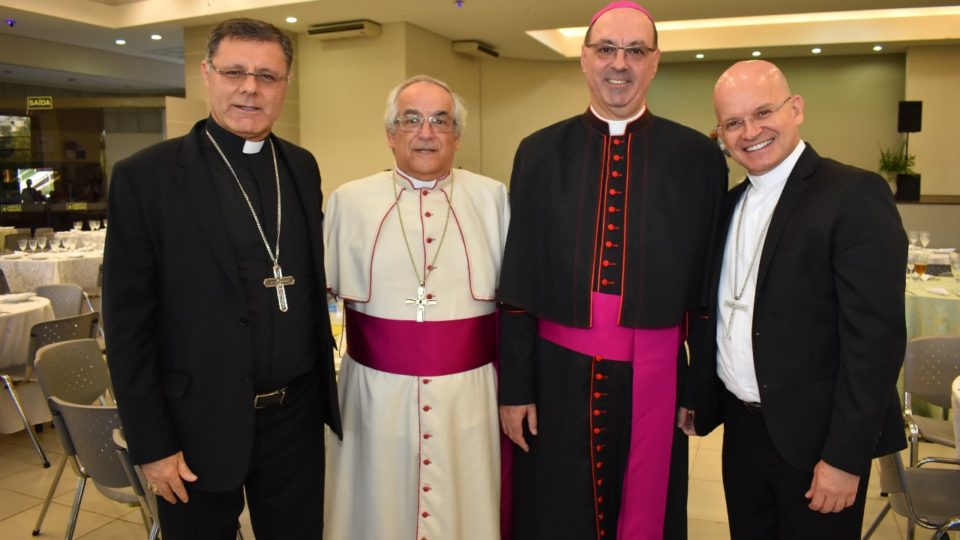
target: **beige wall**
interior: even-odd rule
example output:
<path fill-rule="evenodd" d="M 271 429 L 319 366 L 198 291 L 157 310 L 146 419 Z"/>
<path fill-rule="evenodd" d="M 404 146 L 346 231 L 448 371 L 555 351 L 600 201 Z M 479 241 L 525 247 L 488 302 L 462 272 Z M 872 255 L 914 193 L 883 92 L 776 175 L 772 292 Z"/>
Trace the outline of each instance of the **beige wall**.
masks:
<path fill-rule="evenodd" d="M 957 131 L 960 121 L 960 46 L 931 46 L 909 48 L 906 61 L 906 100 L 923 100 L 922 128 L 921 132 L 910 135 L 910 153 L 917 155 L 916 171 L 921 174 L 921 193 L 926 194 L 941 194 L 960 195 L 960 155 Z"/>

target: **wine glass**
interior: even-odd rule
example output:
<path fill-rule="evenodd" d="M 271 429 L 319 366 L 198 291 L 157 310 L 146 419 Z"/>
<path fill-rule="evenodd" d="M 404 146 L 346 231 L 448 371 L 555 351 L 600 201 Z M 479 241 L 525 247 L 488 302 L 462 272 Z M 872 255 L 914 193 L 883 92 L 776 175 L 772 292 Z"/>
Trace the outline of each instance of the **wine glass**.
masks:
<path fill-rule="evenodd" d="M 909 279 L 916 280 L 915 272 L 914 274 L 917 255 L 918 252 L 915 250 L 908 253 L 907 264 L 907 275 Z"/>
<path fill-rule="evenodd" d="M 919 232 L 915 230 L 908 231 L 908 236 L 909 244 L 911 248 L 915 248 L 919 238 Z"/>
<path fill-rule="evenodd" d="M 28 244 L 27 238 L 22 238 L 18 239 L 18 246 L 20 251 L 22 252 L 26 251 Z"/>
<path fill-rule="evenodd" d="M 28 241 L 28 246 L 30 251 L 32 252 L 36 252 L 37 248 L 37 239 L 35 238 L 29 238 Z"/>
<path fill-rule="evenodd" d="M 100 224 L 99 220 L 91 219 L 92 220 L 88 220 L 88 224 L 89 228 L 91 231 L 95 231 L 99 230 L 100 226 Z"/>
<path fill-rule="evenodd" d="M 931 236 L 929 231 L 919 231 L 919 238 L 921 245 L 925 250 L 929 244 L 931 240 Z"/>
<path fill-rule="evenodd" d="M 958 288 L 953 290 L 953 293 L 960 295 L 960 254 L 956 253 L 949 253 L 951 272 L 953 277 Z"/>
<path fill-rule="evenodd" d="M 83 226 L 83 222 L 81 221 L 74 221 L 72 225 L 72 229 L 75 231 L 79 231 L 82 230 Z"/>
<path fill-rule="evenodd" d="M 65 248 L 66 249 L 72 251 L 76 246 L 76 240 L 75 238 L 71 236 L 72 237 L 67 237 L 63 239 L 63 244 Z"/>
<path fill-rule="evenodd" d="M 45 236 L 40 235 L 42 236 L 37 237 L 37 244 L 39 248 L 40 251 L 45 251 L 47 246 L 48 240 L 49 239 Z"/>
<path fill-rule="evenodd" d="M 105 229 L 107 228 L 107 218 L 104 218 L 101 223 L 102 223 L 102 228 Z"/>

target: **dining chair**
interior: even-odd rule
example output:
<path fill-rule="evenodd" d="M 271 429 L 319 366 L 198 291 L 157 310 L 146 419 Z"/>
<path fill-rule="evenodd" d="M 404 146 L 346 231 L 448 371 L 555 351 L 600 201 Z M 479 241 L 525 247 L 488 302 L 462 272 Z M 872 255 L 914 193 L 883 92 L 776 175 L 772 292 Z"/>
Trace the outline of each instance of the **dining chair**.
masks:
<path fill-rule="evenodd" d="M 924 441 L 955 448 L 956 444 L 952 424 L 948 420 L 932 418 L 913 414 L 913 400 L 917 398 L 948 411 L 951 406 L 951 383 L 960 373 L 960 336 L 940 336 L 915 338 L 908 342 L 903 366 L 904 374 L 904 418 L 908 427 L 910 447 L 910 464 L 914 467 L 919 461 L 919 442 Z"/>
<path fill-rule="evenodd" d="M 71 403 L 54 396 L 48 399 L 59 438 L 66 454 L 74 458 L 75 470 L 79 478 L 76 488 L 65 540 L 72 540 L 87 480 L 91 480 L 100 493 L 114 501 L 137 506 L 144 512 L 117 455 L 112 436 L 113 431 L 121 426 L 116 406 L 95 406 Z M 149 535 L 151 519 L 143 514 L 144 525 Z"/>
<path fill-rule="evenodd" d="M 22 363 L 0 369 L 0 377 L 19 417 L 39 457 L 44 468 L 48 468 L 50 463 L 34 431 L 33 424 L 26 414 L 22 399 L 15 387 L 36 382 L 33 367 L 36 351 L 44 346 L 54 343 L 75 339 L 95 338 L 94 332 L 99 317 L 98 313 L 94 312 L 81 315 L 37 323 L 31 328 L 27 354 Z M 44 418 L 39 424 L 48 419 Z"/>
<path fill-rule="evenodd" d="M 7 281 L 4 273 L 2 269 L 0 269 L 0 294 L 9 294 L 11 291 L 9 285 Z"/>
<path fill-rule="evenodd" d="M 114 429 L 112 435 L 118 458 L 129 481 L 140 502 L 141 506 L 150 519 L 150 528 L 148 532 L 148 540 L 156 540 L 160 532 L 160 526 L 158 517 L 156 495 L 146 489 L 147 482 L 139 466 L 133 464 L 129 455 L 126 441 L 121 429 Z"/>
<path fill-rule="evenodd" d="M 888 501 L 862 539 L 868 540 L 876 530 L 882 520 L 891 509 L 896 513 L 908 519 L 906 540 L 914 540 L 915 525 L 932 530 L 937 530 L 932 539 L 943 539 L 948 531 L 960 528 L 960 460 L 933 457 L 923 459 L 914 467 L 905 468 L 899 451 L 879 458 L 881 490 L 888 494 Z M 952 466 L 957 468 L 921 468 L 925 465 L 933 463 Z"/>
<path fill-rule="evenodd" d="M 38 238 L 42 236 L 51 237 L 54 235 L 54 229 L 51 227 L 37 227 L 33 233 L 33 238 Z"/>
<path fill-rule="evenodd" d="M 21 233 L 9 234 L 4 237 L 4 244 L 3 248 L 4 252 L 9 252 L 11 253 L 19 250 L 19 239 L 26 239 L 30 238 L 29 229 L 27 233 Z"/>
<path fill-rule="evenodd" d="M 72 403 L 89 404 L 99 401 L 103 405 L 113 404 L 112 391 L 108 369 L 95 339 L 78 339 L 55 343 L 44 346 L 37 350 L 34 368 L 35 372 L 46 398 L 56 397 Z M 33 531 L 34 536 L 39 535 L 42 524 L 66 464 L 72 457 L 64 454 L 59 463 Z"/>
<path fill-rule="evenodd" d="M 62 283 L 60 284 L 54 284 L 38 286 L 36 290 L 37 295 L 47 298 L 50 300 L 54 315 L 57 319 L 74 316 L 80 314 L 84 299 L 84 291 L 79 285 L 68 283 Z"/>

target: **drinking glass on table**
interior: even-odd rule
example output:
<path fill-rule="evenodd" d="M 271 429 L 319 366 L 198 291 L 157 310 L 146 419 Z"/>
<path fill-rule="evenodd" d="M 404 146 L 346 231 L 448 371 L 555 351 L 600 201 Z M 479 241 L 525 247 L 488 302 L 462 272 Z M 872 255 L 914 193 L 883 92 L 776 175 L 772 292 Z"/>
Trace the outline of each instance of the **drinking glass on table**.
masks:
<path fill-rule="evenodd" d="M 37 248 L 37 239 L 35 238 L 30 238 L 27 240 L 29 249 L 32 252 L 36 252 Z"/>
<path fill-rule="evenodd" d="M 102 228 L 106 229 L 107 227 L 107 218 L 104 218 L 101 223 L 102 223 Z"/>
<path fill-rule="evenodd" d="M 88 221 L 88 223 L 90 230 L 94 231 L 98 231 L 100 227 L 100 221 L 98 220 L 93 219 Z"/>
<path fill-rule="evenodd" d="M 929 244 L 931 240 L 931 234 L 927 231 L 919 231 L 919 239 L 920 243 L 925 250 Z"/>
<path fill-rule="evenodd" d="M 72 229 L 76 231 L 78 231 L 82 230 L 83 226 L 83 222 L 81 221 L 74 221 L 72 225 Z"/>
<path fill-rule="evenodd" d="M 922 280 L 927 268 L 928 261 L 929 255 L 926 250 L 920 250 L 916 252 L 915 259 L 915 272 L 918 280 Z"/>
<path fill-rule="evenodd" d="M 907 264 L 907 275 L 908 279 L 916 280 L 916 276 L 914 272 L 918 251 L 914 250 L 908 253 Z"/>
<path fill-rule="evenodd" d="M 20 251 L 22 252 L 26 251 L 28 246 L 28 242 L 27 238 L 21 238 L 19 239 L 18 240 L 18 246 Z"/>
<path fill-rule="evenodd" d="M 38 247 L 40 251 L 45 251 L 47 246 L 48 238 L 45 236 L 40 236 L 36 238 Z"/>
<path fill-rule="evenodd" d="M 910 248 L 915 248 L 918 242 L 919 236 L 919 232 L 915 230 L 909 230 L 908 233 L 908 237 Z"/>

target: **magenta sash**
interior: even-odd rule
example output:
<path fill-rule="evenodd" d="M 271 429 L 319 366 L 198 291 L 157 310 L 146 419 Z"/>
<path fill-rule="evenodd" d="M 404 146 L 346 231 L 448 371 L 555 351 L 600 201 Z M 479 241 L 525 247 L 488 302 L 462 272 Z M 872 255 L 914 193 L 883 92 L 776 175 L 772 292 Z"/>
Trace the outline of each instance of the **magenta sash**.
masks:
<path fill-rule="evenodd" d="M 578 353 L 607 360 L 631 362 L 633 371 L 631 408 L 630 453 L 624 476 L 618 524 L 617 540 L 657 540 L 662 539 L 676 408 L 676 361 L 680 339 L 680 326 L 658 329 L 632 329 L 618 326 L 621 296 L 592 293 L 592 327 L 585 329 L 568 327 L 544 320 L 539 320 L 539 335 L 544 339 Z"/>
<path fill-rule="evenodd" d="M 347 308 L 345 312 L 347 344 L 347 352 L 353 360 L 370 368 L 390 373 L 414 376 L 441 376 L 468 371 L 492 362 L 496 356 L 496 331 L 495 314 L 465 319 L 419 323 L 414 321 L 385 319 L 369 315 Z"/>

